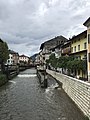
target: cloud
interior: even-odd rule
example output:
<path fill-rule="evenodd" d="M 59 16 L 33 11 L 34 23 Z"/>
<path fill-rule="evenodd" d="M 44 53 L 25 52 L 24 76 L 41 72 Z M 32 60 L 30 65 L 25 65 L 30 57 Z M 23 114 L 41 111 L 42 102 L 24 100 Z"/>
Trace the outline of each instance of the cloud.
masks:
<path fill-rule="evenodd" d="M 18 0 L 0 0 L 0 37 L 5 40 L 8 44 L 10 48 L 20 53 L 20 54 L 24 53 L 28 55 L 31 55 L 39 51 L 40 44 L 46 40 L 47 40 L 58 35 L 62 35 L 68 38 L 72 36 L 81 32 L 86 29 L 83 25 L 83 22 L 89 17 L 90 5 L 90 1 L 88 0 L 43 0 Z"/>

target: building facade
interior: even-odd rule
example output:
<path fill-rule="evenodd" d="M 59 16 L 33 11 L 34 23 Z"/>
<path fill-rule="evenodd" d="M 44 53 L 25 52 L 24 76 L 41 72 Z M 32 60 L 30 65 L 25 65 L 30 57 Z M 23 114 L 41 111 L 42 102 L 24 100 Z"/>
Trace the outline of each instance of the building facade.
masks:
<path fill-rule="evenodd" d="M 87 30 L 85 30 L 85 31 L 81 33 L 76 36 L 74 36 L 71 40 L 71 51 L 70 56 L 72 56 L 76 59 L 80 60 L 87 61 Z M 80 70 L 76 70 L 74 74 L 76 75 L 74 76 L 77 76 L 82 79 L 87 80 L 87 70 L 85 71 Z"/>
<path fill-rule="evenodd" d="M 20 55 L 19 58 L 19 62 L 22 63 L 22 62 L 28 64 L 29 60 L 29 57 L 25 55 Z"/>
<path fill-rule="evenodd" d="M 85 22 L 83 25 L 87 27 L 87 58 L 88 70 L 88 80 L 90 83 L 90 16 Z"/>
<path fill-rule="evenodd" d="M 15 65 L 19 64 L 19 54 L 16 52 L 12 50 L 9 50 L 9 58 L 6 63 L 6 65 Z"/>
<path fill-rule="evenodd" d="M 68 40 L 69 39 L 64 38 L 66 37 L 60 36 L 58 36 L 56 37 L 41 44 L 40 48 L 41 52 L 42 62 L 43 63 L 47 62 L 45 61 L 48 60 L 50 55 L 51 55 L 52 51 L 52 49 L 61 44 L 62 44 Z M 58 52 L 58 51 L 57 50 L 57 52 Z"/>
<path fill-rule="evenodd" d="M 85 31 L 81 33 L 71 39 L 71 55 L 75 55 L 78 59 L 86 59 L 87 57 L 87 31 Z"/>
<path fill-rule="evenodd" d="M 71 40 L 68 40 L 68 41 L 64 43 L 61 47 L 61 55 L 64 56 L 69 56 L 71 52 Z"/>

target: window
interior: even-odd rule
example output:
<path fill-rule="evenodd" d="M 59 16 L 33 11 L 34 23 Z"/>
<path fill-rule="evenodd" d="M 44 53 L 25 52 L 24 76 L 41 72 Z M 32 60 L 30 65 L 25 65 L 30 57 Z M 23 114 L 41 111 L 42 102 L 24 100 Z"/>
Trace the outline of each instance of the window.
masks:
<path fill-rule="evenodd" d="M 63 41 L 60 42 L 63 43 Z"/>
<path fill-rule="evenodd" d="M 73 46 L 71 49 L 71 52 L 73 52 Z"/>
<path fill-rule="evenodd" d="M 77 40 L 80 41 L 80 38 Z"/>
<path fill-rule="evenodd" d="M 88 59 L 89 57 L 88 62 L 90 62 L 90 53 L 88 53 Z"/>
<path fill-rule="evenodd" d="M 74 52 L 76 52 L 76 45 L 74 48 Z"/>
<path fill-rule="evenodd" d="M 87 47 L 87 43 L 85 41 L 84 45 L 84 49 L 88 48 Z"/>
<path fill-rule="evenodd" d="M 80 45 L 78 45 L 78 51 L 80 51 Z"/>
<path fill-rule="evenodd" d="M 8 60 L 8 63 L 10 63 L 10 60 Z"/>
<path fill-rule="evenodd" d="M 43 60 L 45 60 L 45 57 L 43 57 Z"/>
<path fill-rule="evenodd" d="M 90 34 L 88 34 L 88 43 L 90 43 Z"/>

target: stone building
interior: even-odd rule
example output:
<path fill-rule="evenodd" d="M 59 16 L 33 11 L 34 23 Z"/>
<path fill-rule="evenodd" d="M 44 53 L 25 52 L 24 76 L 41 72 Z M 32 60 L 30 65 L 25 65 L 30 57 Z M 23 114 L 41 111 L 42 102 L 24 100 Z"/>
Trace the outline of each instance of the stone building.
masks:
<path fill-rule="evenodd" d="M 66 37 L 60 36 L 58 36 L 56 37 L 41 44 L 40 48 L 41 52 L 40 54 L 42 58 L 42 63 L 45 63 L 46 60 L 49 59 L 50 54 L 51 56 L 52 49 L 61 44 L 65 43 L 68 39 L 64 38 Z"/>

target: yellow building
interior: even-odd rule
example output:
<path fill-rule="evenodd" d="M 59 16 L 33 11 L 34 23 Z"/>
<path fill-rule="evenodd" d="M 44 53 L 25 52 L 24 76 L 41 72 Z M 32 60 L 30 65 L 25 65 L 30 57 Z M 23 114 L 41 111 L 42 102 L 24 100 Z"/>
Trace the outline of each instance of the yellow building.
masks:
<path fill-rule="evenodd" d="M 88 69 L 88 82 L 90 82 L 90 16 L 84 23 L 83 25 L 87 27 L 87 57 Z"/>
<path fill-rule="evenodd" d="M 87 30 L 81 33 L 76 36 L 74 36 L 71 40 L 71 51 L 70 55 L 71 55 L 78 59 L 85 60 L 87 59 Z M 78 77 L 83 78 L 87 79 L 87 71 L 83 73 L 83 71 L 77 70 L 79 71 L 75 71 L 75 76 L 80 76 Z"/>

